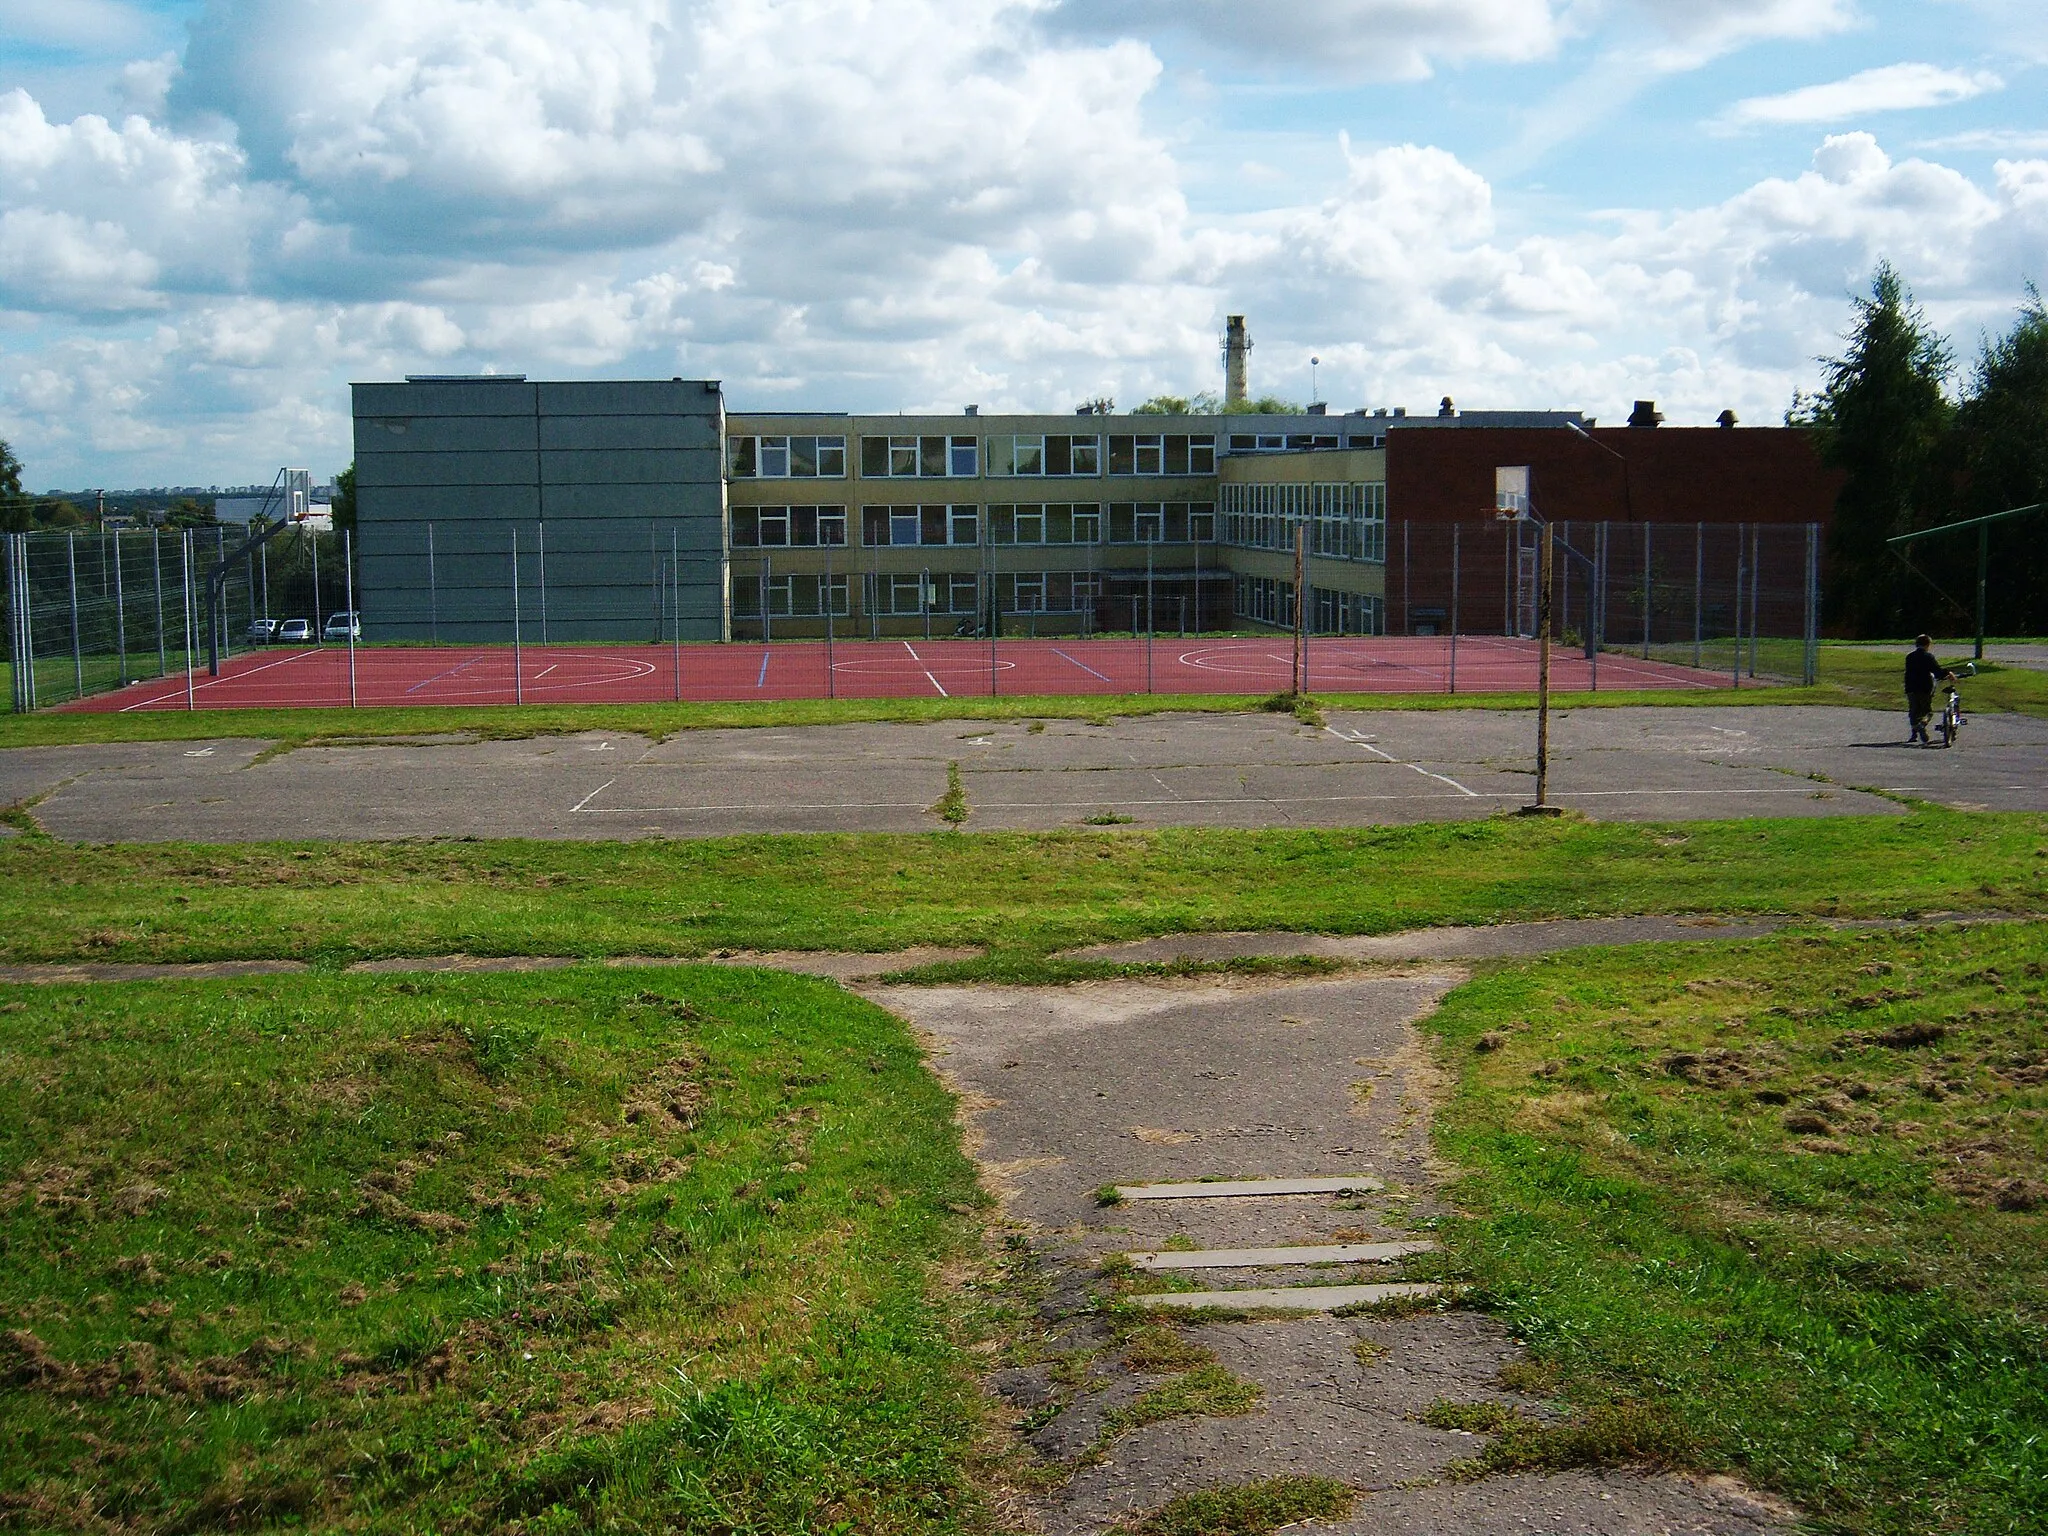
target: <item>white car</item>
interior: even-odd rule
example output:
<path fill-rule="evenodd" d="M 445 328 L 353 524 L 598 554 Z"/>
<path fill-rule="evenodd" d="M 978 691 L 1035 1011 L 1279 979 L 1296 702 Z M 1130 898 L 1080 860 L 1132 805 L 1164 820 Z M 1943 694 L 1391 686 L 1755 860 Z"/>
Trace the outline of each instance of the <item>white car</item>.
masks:
<path fill-rule="evenodd" d="M 326 641 L 361 641 L 360 615 L 354 612 L 344 611 L 331 614 L 323 630 L 322 638 Z"/>
<path fill-rule="evenodd" d="M 283 621 L 276 638 L 279 643 L 310 643 L 313 638 L 313 630 L 311 621 L 306 619 L 291 619 Z"/>
<path fill-rule="evenodd" d="M 280 621 L 273 619 L 257 619 L 251 621 L 245 633 L 247 643 L 258 645 L 271 643 L 279 637 Z"/>

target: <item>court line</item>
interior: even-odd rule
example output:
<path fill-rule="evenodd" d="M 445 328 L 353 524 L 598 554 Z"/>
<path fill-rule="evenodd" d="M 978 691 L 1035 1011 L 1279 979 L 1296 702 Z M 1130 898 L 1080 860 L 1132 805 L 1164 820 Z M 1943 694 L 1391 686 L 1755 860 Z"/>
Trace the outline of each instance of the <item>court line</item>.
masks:
<path fill-rule="evenodd" d="M 1345 734 L 1325 725 L 1326 730 L 1344 740 L 1365 748 L 1386 761 L 1408 767 L 1418 773 L 1446 784 L 1468 797 L 1481 798 L 1479 793 L 1468 788 L 1452 778 L 1423 768 L 1418 763 L 1398 759 L 1373 744 Z"/>
<path fill-rule="evenodd" d="M 761 664 L 756 684 L 757 690 L 764 687 L 773 651 L 764 648 Z"/>
<path fill-rule="evenodd" d="M 928 670 L 924 674 L 942 697 L 951 697 L 946 689 L 940 684 L 932 671 Z"/>
<path fill-rule="evenodd" d="M 1051 654 L 1069 662 L 1084 671 L 1107 683 L 1114 685 L 1114 680 L 1055 647 L 1051 649 Z"/>
<path fill-rule="evenodd" d="M 408 696 L 442 679 L 454 676 L 483 659 L 483 654 L 476 654 L 466 658 L 452 667 L 424 679 L 405 690 Z"/>
<path fill-rule="evenodd" d="M 901 642 L 914 661 L 922 662 L 922 659 L 908 640 L 905 640 Z"/>
<path fill-rule="evenodd" d="M 616 777 L 607 781 L 595 789 L 575 806 L 571 808 L 571 814 L 584 811 L 590 801 L 617 781 Z"/>
<path fill-rule="evenodd" d="M 534 676 L 533 681 L 537 682 L 553 671 L 557 669 L 560 663 L 556 663 L 549 666 Z"/>
<path fill-rule="evenodd" d="M 229 675 L 209 679 L 204 682 L 192 681 L 193 692 L 230 681 L 252 676 L 256 673 L 308 657 L 322 654 L 321 650 L 316 648 Z M 181 676 L 178 685 L 163 695 L 123 707 L 120 712 L 127 712 L 178 697 L 186 692 L 186 684 Z"/>

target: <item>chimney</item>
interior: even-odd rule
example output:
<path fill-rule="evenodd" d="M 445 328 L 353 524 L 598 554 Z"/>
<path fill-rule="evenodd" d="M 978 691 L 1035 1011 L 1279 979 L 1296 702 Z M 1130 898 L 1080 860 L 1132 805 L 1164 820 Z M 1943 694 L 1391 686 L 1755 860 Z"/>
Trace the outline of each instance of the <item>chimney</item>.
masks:
<path fill-rule="evenodd" d="M 1717 419 L 1720 427 L 1724 429 L 1732 429 L 1738 424 L 1738 418 L 1732 409 L 1725 409 Z"/>
<path fill-rule="evenodd" d="M 1440 419 L 1456 418 L 1457 412 L 1452 397 L 1445 395 L 1441 400 L 1438 415 Z"/>
<path fill-rule="evenodd" d="M 1252 343 L 1248 335 L 1244 315 L 1227 316 L 1224 356 L 1226 374 L 1224 406 L 1226 411 L 1240 409 L 1248 405 L 1248 356 Z"/>
<path fill-rule="evenodd" d="M 1632 428 L 1656 428 L 1664 419 L 1663 414 L 1657 411 L 1653 400 L 1636 400 L 1627 424 Z"/>
<path fill-rule="evenodd" d="M 979 408 L 978 404 L 969 404 L 964 409 L 965 416 L 970 417 L 978 417 L 979 412 Z"/>

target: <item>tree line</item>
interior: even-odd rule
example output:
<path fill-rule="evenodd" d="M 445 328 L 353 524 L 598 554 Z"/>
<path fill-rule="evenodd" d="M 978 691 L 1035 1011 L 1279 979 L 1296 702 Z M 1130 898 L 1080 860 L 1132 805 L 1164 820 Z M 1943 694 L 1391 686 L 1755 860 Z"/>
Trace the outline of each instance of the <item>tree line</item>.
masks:
<path fill-rule="evenodd" d="M 1844 475 L 1830 530 L 1826 588 L 1831 628 L 1857 636 L 1904 635 L 1921 629 L 1965 633 L 1974 619 L 1978 544 L 1975 530 L 1894 547 L 1891 537 L 2048 500 L 2048 310 L 2035 286 L 2007 331 L 1985 338 L 1960 386 L 1953 343 L 1930 324 L 1899 273 L 1887 262 L 1878 267 L 1867 297 L 1859 297 L 1842 356 L 1822 359 L 1826 382 L 1816 395 L 1796 397 L 1787 421 L 1812 433 L 1821 460 Z M 2048 633 L 2048 513 L 1991 525 L 1988 629 L 2010 635 Z"/>

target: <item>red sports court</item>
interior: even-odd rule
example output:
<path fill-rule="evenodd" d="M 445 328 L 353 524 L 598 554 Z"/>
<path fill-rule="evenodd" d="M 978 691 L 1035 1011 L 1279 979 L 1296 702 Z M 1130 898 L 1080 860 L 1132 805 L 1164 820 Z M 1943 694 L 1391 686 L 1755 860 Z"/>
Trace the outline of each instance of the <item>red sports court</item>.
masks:
<path fill-rule="evenodd" d="M 219 677 L 176 673 L 64 706 L 89 711 L 298 707 L 515 704 L 1140 694 L 1269 694 L 1289 689 L 1293 666 L 1291 636 L 1203 639 L 954 639 L 699 645 L 590 645 L 522 647 L 497 646 L 424 648 L 326 647 L 244 654 L 223 663 Z M 1468 637 L 1312 638 L 1308 644 L 1308 690 L 1317 694 L 1531 693 L 1537 685 L 1538 648 L 1531 639 Z M 1609 651 L 1590 662 L 1580 651 L 1553 650 L 1552 687 L 1559 691 L 1729 688 L 1732 674 Z"/>

